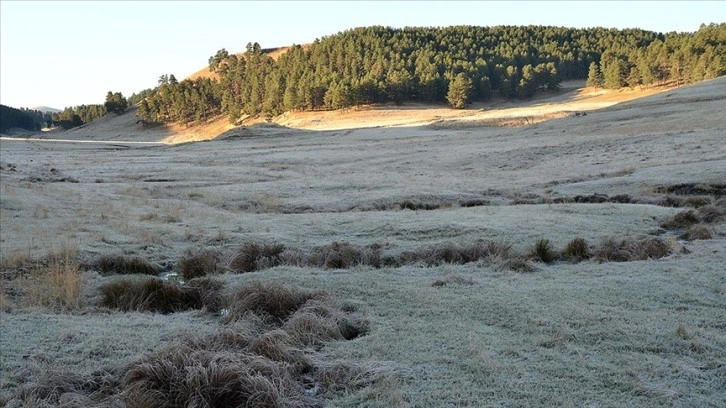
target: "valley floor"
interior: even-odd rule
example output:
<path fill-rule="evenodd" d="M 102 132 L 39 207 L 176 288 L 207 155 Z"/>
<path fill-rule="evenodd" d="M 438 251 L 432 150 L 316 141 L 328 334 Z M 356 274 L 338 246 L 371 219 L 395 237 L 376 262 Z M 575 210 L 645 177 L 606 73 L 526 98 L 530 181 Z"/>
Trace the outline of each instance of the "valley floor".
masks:
<path fill-rule="evenodd" d="M 331 243 L 348 243 L 354 248 L 377 247 L 390 263 L 356 265 L 343 269 L 291 262 L 247 273 L 222 273 L 210 276 L 230 291 L 255 282 L 274 282 L 308 290 L 323 290 L 367 321 L 366 332 L 351 339 L 298 347 L 312 360 L 315 389 L 295 403 L 332 406 L 726 406 L 726 222 L 726 121 L 723 117 L 726 77 L 629 101 L 603 105 L 577 105 L 584 97 L 576 88 L 552 100 L 533 101 L 526 112 L 429 113 L 424 119 L 378 107 L 335 118 L 299 116 L 278 118 L 276 123 L 217 129 L 222 136 L 207 142 L 171 144 L 134 144 L 130 142 L 192 141 L 157 130 L 132 139 L 108 123 L 60 135 L 0 140 L 1 352 L 0 401 L 10 406 L 59 405 L 62 398 L 50 392 L 46 373 L 73 373 L 85 378 L 102 369 L 110 373 L 188 338 L 233 327 L 221 315 L 191 311 L 167 314 L 111 310 L 102 306 L 99 287 L 126 277 L 104 274 L 97 261 L 106 256 L 141 256 L 164 273 L 176 272 L 188 251 L 214 250 L 221 268 L 231 269 L 236 252 L 245 243 L 279 244 L 308 255 Z M 537 242 L 546 239 L 559 252 L 575 238 L 583 238 L 593 248 L 603 248 L 606 242 L 651 239 L 668 244 L 668 255 L 617 263 L 595 258 L 576 263 L 561 258 L 547 264 L 528 256 Z M 506 260 L 482 257 L 472 262 L 405 262 L 407 254 L 478 243 L 506 243 L 528 266 L 524 271 Z M 75 303 L 61 307 L 43 302 L 42 288 L 60 284 L 37 275 L 52 265 L 48 253 L 72 252 L 82 277 Z M 328 387 L 318 374 L 335 365 L 359 370 L 350 387 Z M 690 211 L 710 234 L 710 239 L 688 239 L 688 225 L 673 225 L 674 217 Z"/>

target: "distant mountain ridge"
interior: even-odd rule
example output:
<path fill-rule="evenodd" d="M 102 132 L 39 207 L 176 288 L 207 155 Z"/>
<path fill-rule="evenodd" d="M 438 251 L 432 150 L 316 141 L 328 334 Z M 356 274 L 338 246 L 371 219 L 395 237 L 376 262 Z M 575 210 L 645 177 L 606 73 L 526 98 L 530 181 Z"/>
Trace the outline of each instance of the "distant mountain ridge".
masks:
<path fill-rule="evenodd" d="M 46 113 L 58 113 L 62 112 L 62 110 L 46 106 L 34 106 L 36 107 L 29 108 L 29 109 L 38 111 Z"/>

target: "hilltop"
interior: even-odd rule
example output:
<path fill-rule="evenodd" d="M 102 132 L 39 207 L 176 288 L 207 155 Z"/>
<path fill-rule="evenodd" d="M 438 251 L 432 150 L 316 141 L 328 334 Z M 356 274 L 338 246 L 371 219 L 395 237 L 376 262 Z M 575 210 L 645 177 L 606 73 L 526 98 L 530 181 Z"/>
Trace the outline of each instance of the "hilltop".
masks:
<path fill-rule="evenodd" d="M 193 80 L 200 78 L 219 79 L 219 74 L 216 72 L 212 72 L 207 65 L 184 79 Z M 262 52 L 274 60 L 277 61 L 281 55 L 282 55 L 294 46 L 284 46 L 280 47 L 267 48 L 263 49 L 262 48 Z M 238 57 L 242 57 L 245 53 L 242 52 L 234 54 Z M 304 44 L 301 46 L 305 49 L 309 48 L 310 44 Z"/>
<path fill-rule="evenodd" d="M 50 107 L 44 106 L 37 106 L 30 109 L 45 113 L 58 113 L 62 111 L 62 110 Z"/>
<path fill-rule="evenodd" d="M 726 24 L 710 24 L 693 33 L 664 34 L 635 29 L 617 30 L 530 26 L 420 28 L 360 27 L 325 37 L 305 47 L 297 45 L 269 52 L 256 43 L 249 43 L 245 52 L 234 54 L 222 49 L 208 59 L 208 66 L 193 78 L 178 82 L 175 78 L 163 76 L 155 90 L 147 90 L 139 102 L 139 117 L 152 122 L 188 124 L 203 123 L 217 115 L 224 115 L 234 124 L 251 117 L 270 119 L 285 112 L 346 109 L 385 103 L 403 104 L 407 103 L 446 104 L 457 109 L 498 99 L 527 101 L 559 88 L 564 81 L 585 79 L 590 86 L 614 89 L 688 84 L 726 74 L 726 47 L 720 39 L 726 31 Z"/>

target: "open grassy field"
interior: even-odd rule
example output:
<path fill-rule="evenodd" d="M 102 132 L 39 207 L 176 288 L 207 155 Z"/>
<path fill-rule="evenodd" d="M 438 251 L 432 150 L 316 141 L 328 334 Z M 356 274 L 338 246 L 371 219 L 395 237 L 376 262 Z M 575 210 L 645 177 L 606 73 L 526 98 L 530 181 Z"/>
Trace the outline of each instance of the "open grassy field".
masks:
<path fill-rule="evenodd" d="M 577 85 L 523 104 L 500 102 L 459 111 L 433 106 L 373 106 L 350 111 L 286 114 L 270 122 L 234 127 L 220 121 L 201 128 L 139 129 L 131 112 L 71 131 L 0 140 L 0 405 L 19 406 L 302 406 L 361 407 L 558 406 L 589 407 L 633 406 L 726 407 L 726 201 L 726 77 L 682 88 L 618 93 L 582 89 Z"/>

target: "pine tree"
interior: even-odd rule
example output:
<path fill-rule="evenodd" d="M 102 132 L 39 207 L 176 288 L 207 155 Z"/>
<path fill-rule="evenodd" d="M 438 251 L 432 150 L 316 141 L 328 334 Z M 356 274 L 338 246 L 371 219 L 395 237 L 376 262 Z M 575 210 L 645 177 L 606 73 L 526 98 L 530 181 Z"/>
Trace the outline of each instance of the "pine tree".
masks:
<path fill-rule="evenodd" d="M 613 58 L 606 66 L 604 72 L 604 84 L 605 88 L 612 89 L 616 89 L 621 88 L 624 84 L 624 65 L 622 61 L 618 58 Z"/>
<path fill-rule="evenodd" d="M 462 109 L 470 103 L 474 89 L 473 82 L 465 73 L 460 73 L 450 82 L 447 96 L 447 100 L 452 107 L 458 109 Z"/>
<path fill-rule="evenodd" d="M 590 64 L 588 71 L 587 86 L 590 87 L 598 87 L 602 86 L 603 82 L 602 76 L 598 66 L 593 60 Z"/>

